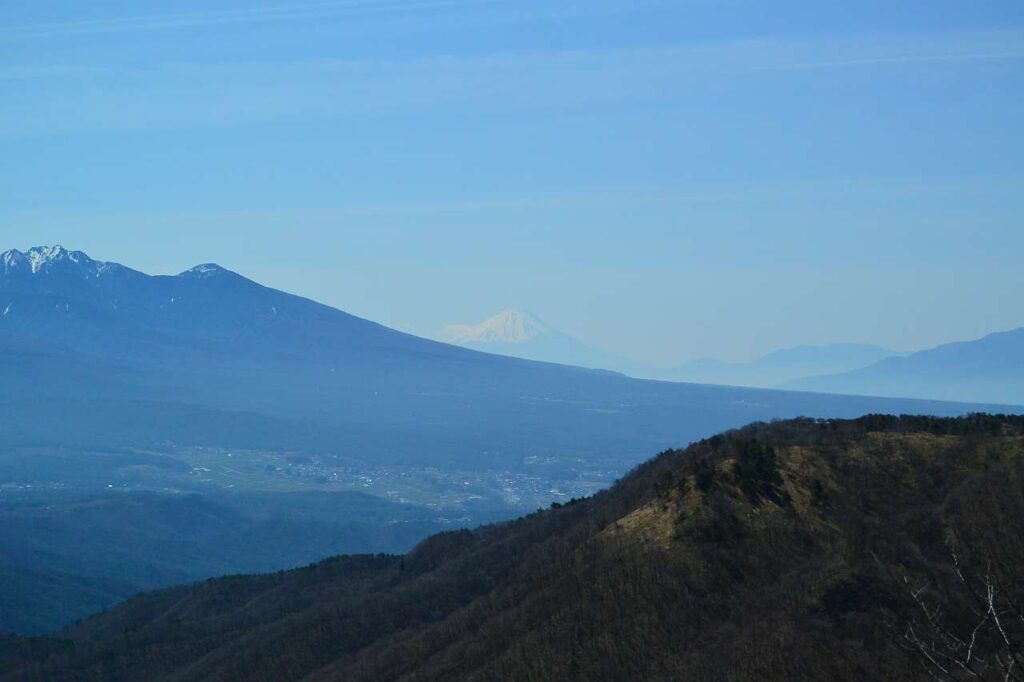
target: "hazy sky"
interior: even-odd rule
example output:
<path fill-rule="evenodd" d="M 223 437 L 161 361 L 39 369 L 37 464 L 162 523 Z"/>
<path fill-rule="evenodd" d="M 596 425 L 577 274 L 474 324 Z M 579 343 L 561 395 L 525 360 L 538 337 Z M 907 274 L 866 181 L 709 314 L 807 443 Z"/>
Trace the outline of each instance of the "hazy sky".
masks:
<path fill-rule="evenodd" d="M 1024 324 L 1024 5 L 1020 0 L 664 1 L 343 0 L 314 2 L 138 1 L 25 2 L 0 4 L 0 249 L 59 243 L 156 274 L 213 260 L 274 287 L 308 296 L 401 329 L 430 336 L 446 323 L 478 321 L 506 307 L 521 307 L 601 348 L 669 364 L 700 355 L 742 359 L 798 343 L 859 340 L 908 350 Z"/>

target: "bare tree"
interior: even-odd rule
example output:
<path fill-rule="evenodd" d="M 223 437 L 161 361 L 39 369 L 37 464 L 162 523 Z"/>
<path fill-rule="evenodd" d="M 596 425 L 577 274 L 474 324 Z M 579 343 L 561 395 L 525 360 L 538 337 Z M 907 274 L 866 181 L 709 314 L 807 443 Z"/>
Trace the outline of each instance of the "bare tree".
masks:
<path fill-rule="evenodd" d="M 946 543 L 951 559 L 954 579 L 950 580 L 944 593 L 930 590 L 927 584 L 913 588 L 908 578 L 904 578 L 919 614 L 908 623 L 904 636 L 905 644 L 920 654 L 923 666 L 932 678 L 946 682 L 976 679 L 1006 682 L 1024 682 L 1024 659 L 1020 646 L 1024 632 L 1024 615 L 1014 597 L 1014 590 L 1019 592 L 1020 584 L 1006 584 L 1020 581 L 1018 575 L 995 577 L 990 562 L 986 562 L 984 571 L 970 571 L 962 565 L 954 540 L 951 536 Z"/>

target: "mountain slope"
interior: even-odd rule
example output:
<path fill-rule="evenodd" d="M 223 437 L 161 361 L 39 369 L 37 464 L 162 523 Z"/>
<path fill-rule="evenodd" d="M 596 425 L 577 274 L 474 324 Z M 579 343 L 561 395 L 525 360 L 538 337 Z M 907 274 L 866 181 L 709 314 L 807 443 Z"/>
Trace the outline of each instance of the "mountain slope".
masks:
<path fill-rule="evenodd" d="M 339 552 L 402 551 L 426 535 L 444 527 L 436 520 L 438 513 L 353 492 L 238 495 L 127 493 L 75 497 L 38 493 L 24 500 L 7 490 L 0 508 L 0 632 L 30 634 L 51 632 L 115 604 L 139 592 L 230 573 L 276 570 L 302 565 Z"/>
<path fill-rule="evenodd" d="M 800 346 L 776 351 L 747 363 L 730 363 L 713 359 L 694 360 L 666 373 L 666 378 L 704 383 L 770 388 L 782 386 L 788 382 L 814 375 L 836 373 L 865 367 L 887 357 L 898 355 L 895 351 L 872 345 L 839 343 L 820 346 Z"/>
<path fill-rule="evenodd" d="M 947 344 L 901 357 L 888 358 L 870 366 L 850 372 L 807 378 L 787 384 L 787 388 L 838 393 L 887 396 L 897 395 L 933 399 L 949 399 L 999 402 L 1011 404 L 1024 404 L 1024 327 L 1013 330 L 991 334 L 977 340 Z"/>
<path fill-rule="evenodd" d="M 986 408 L 961 404 L 833 396 L 642 381 L 611 373 L 493 355 L 409 336 L 309 300 L 272 290 L 217 266 L 201 265 L 174 276 L 153 276 L 57 247 L 0 254 L 0 492 L 45 491 L 53 508 L 66 508 L 65 495 L 115 495 L 153 491 L 231 492 L 359 489 L 422 503 L 439 501 L 456 509 L 448 518 L 494 518 L 520 512 L 526 500 L 539 504 L 602 487 L 650 453 L 750 421 L 795 416 L 855 416 L 870 412 L 958 414 Z M 31 631 L 68 621 L 137 589 L 232 570 L 261 569 L 261 546 L 223 545 L 239 551 L 216 561 L 160 533 L 124 538 L 92 538 L 78 565 L 67 565 L 62 548 L 35 543 L 38 518 L 25 515 L 7 517 L 9 542 L 0 545 L 0 562 L 15 587 L 0 595 L 5 627 Z M 327 551 L 379 547 L 342 531 L 333 536 L 348 543 L 337 547 L 321 533 L 292 534 L 301 541 L 283 560 L 306 561 Z M 105 570 L 108 546 L 132 549 L 120 555 L 123 577 L 112 585 L 93 580 Z M 174 561 L 147 574 L 157 543 L 181 549 Z M 29 618 L 21 613 L 22 596 L 35 592 L 48 606 Z M 190 452 L 207 453 L 187 465 L 178 456 Z M 286 462 L 297 454 L 312 463 L 293 467 Z M 284 516 L 292 523 L 303 519 L 296 506 Z M 156 501 L 135 511 L 147 515 L 161 506 Z"/>
<path fill-rule="evenodd" d="M 153 361 L 157 359 L 200 360 L 209 354 L 222 362 L 221 344 L 229 344 L 233 355 L 261 359 L 267 356 L 325 362 L 351 361 L 370 351 L 381 354 L 398 350 L 452 355 L 454 348 L 397 332 L 320 304 L 265 287 L 213 264 L 200 265 L 175 276 L 150 276 L 113 263 L 94 261 L 84 254 L 57 247 L 36 247 L 23 254 L 13 250 L 0 255 L 5 270 L 0 271 L 0 305 L 6 312 L 2 318 L 5 338 L 41 337 L 109 358 Z"/>
<path fill-rule="evenodd" d="M 10 680 L 411 680 L 857 679 L 918 680 L 926 677 L 907 632 L 927 633 L 914 597 L 942 606 L 942 628 L 971 633 L 970 591 L 958 587 L 948 543 L 956 543 L 961 572 L 971 580 L 983 575 L 996 586 L 1000 610 L 1024 596 L 1018 568 L 1024 557 L 1024 419 L 980 415 L 958 420 L 876 416 L 849 422 L 800 420 L 756 425 L 666 453 L 643 465 L 609 491 L 502 525 L 434 536 L 403 557 L 371 556 L 341 557 L 285 574 L 224 579 L 144 595 L 67 631 L 63 642 L 10 640 L 3 644 Z M 1002 639 L 991 621 L 974 630 L 981 679 L 993 679 Z M 1024 624 L 1008 612 L 1004 624 L 1014 642 L 1023 634 Z"/>
<path fill-rule="evenodd" d="M 492 355 L 403 334 L 312 301 L 270 289 L 215 265 L 201 265 L 175 276 L 152 276 L 57 247 L 3 253 L 0 285 L 0 349 L 0 403 L 24 417 L 7 426 L 20 440 L 40 444 L 73 445 L 80 431 L 114 440 L 130 424 L 135 445 L 169 442 L 232 447 L 247 445 L 251 424 L 258 424 L 262 439 L 301 449 L 340 451 L 357 460 L 506 469 L 520 467 L 527 456 L 563 463 L 614 457 L 622 469 L 649 452 L 754 420 L 793 416 L 854 416 L 870 412 L 961 414 L 984 406 L 822 396 L 642 381 L 608 373 Z M 122 408 L 142 417 L 117 422 Z"/>

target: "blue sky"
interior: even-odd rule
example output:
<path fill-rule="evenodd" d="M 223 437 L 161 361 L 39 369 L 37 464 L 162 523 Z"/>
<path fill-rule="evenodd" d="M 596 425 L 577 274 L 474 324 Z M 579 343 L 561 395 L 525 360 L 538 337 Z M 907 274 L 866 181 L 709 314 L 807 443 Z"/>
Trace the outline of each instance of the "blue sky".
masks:
<path fill-rule="evenodd" d="M 1024 4 L 1014 1 L 815 2 L 714 0 L 549 2 L 488 0 L 345 0 L 313 2 L 8 2 L 0 10 L 0 248 L 59 243 L 151 272 L 173 272 L 213 260 L 261 281 L 408 331 L 430 336 L 446 323 L 477 321 L 505 307 L 522 307 L 597 346 L 649 361 L 672 364 L 698 355 L 742 359 L 794 344 L 856 341 L 912 349 L 1024 325 L 1024 118 Z"/>

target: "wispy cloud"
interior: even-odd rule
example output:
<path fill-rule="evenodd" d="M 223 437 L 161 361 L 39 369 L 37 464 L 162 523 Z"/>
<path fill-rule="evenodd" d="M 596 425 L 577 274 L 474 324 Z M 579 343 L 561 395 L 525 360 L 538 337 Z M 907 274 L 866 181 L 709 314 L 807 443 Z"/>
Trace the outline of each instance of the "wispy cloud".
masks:
<path fill-rule="evenodd" d="M 899 55 L 858 59 L 838 60 L 826 60 L 807 62 L 799 62 L 759 66 L 757 70 L 770 71 L 822 69 L 884 65 L 917 64 L 951 62 L 961 62 L 1024 59 L 1024 49 L 1010 51 L 994 52 L 956 52 L 944 54 Z"/>
<path fill-rule="evenodd" d="M 513 113 L 584 104 L 592 105 L 641 98 L 676 98 L 700 107 L 700 91 L 728 79 L 794 71 L 878 68 L 911 68 L 1024 59 L 1024 28 L 985 32 L 965 32 L 912 36 L 875 36 L 806 41 L 767 39 L 660 48 L 512 53 L 460 56 L 425 56 L 396 60 L 364 59 L 323 59 L 291 62 L 181 63 L 135 68 L 50 65 L 0 69 L 0 80 L 7 81 L 8 96 L 0 100 L 0 136 L 44 135 L 85 130 L 115 130 L 215 126 L 289 119 L 390 115 L 437 110 Z"/>
<path fill-rule="evenodd" d="M 155 15 L 113 17 L 97 19 L 32 24 L 0 28 L 0 40 L 106 33 L 133 32 L 194 27 L 267 22 L 334 16 L 403 13 L 430 10 L 486 6 L 506 4 L 508 0 L 329 0 L 315 3 L 292 3 L 287 5 Z"/>

